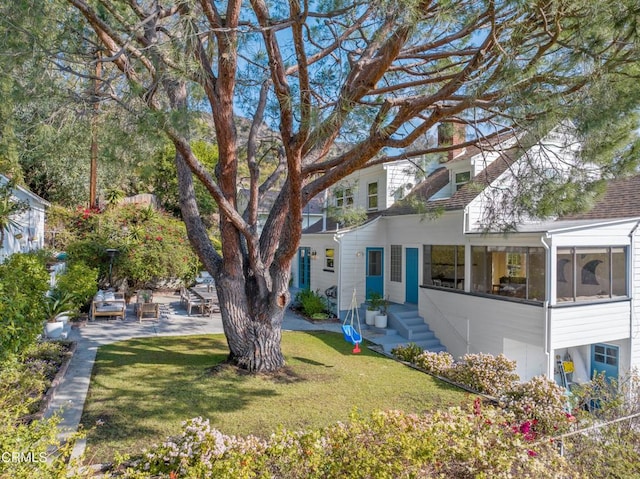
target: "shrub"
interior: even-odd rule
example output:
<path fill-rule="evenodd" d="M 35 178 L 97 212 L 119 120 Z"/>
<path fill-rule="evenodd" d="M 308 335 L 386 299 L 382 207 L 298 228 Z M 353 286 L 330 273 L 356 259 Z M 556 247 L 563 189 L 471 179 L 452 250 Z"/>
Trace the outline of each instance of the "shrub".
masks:
<path fill-rule="evenodd" d="M 212 428 L 207 420 L 196 418 L 184 423 L 182 434 L 154 447 L 135 463 L 125 476 L 131 478 L 155 477 L 246 478 L 252 477 L 300 479 L 353 477 L 357 478 L 466 477 L 528 477 L 543 478 L 574 477 L 572 466 L 559 456 L 557 448 L 549 442 L 530 444 L 507 425 L 507 417 L 498 409 L 484 408 L 477 401 L 472 408 L 456 408 L 422 415 L 408 414 L 398 411 L 376 412 L 367 417 L 353 416 L 348 423 L 338 423 L 322 429 L 305 431 L 278 431 L 265 441 L 251 436 L 244 438 L 227 436 Z"/>
<path fill-rule="evenodd" d="M 0 267 L 0 361 L 20 352 L 34 342 L 37 336 L 41 332 L 44 319 L 43 304 L 44 296 L 49 287 L 49 276 L 42 258 L 32 254 L 13 254 Z"/>
<path fill-rule="evenodd" d="M 519 380 L 519 376 L 515 372 L 516 366 L 516 362 L 508 359 L 505 355 L 501 354 L 497 356 L 489 354 L 478 353 L 480 354 L 467 354 L 462 357 L 460 362 L 457 363 L 450 369 L 448 377 L 457 382 L 468 386 L 472 389 L 479 392 L 491 395 L 498 396 L 511 389 L 514 383 Z"/>
<path fill-rule="evenodd" d="M 447 352 L 442 351 L 435 353 L 437 352 L 424 351 L 416 357 L 415 362 L 416 365 L 428 372 L 439 376 L 446 377 L 453 366 L 454 362 L 453 356 Z"/>
<path fill-rule="evenodd" d="M 55 288 L 57 292 L 71 297 L 74 309 L 79 310 L 86 308 L 97 291 L 98 272 L 98 268 L 93 268 L 81 261 L 72 261 L 67 266 L 62 274 L 58 276 Z"/>
<path fill-rule="evenodd" d="M 130 287 L 137 289 L 155 287 L 156 283 L 169 279 L 192 281 L 199 270 L 198 260 L 189 243 L 184 223 L 160 211 L 137 205 L 111 206 L 103 211 L 81 209 L 70 218 L 60 215 L 60 221 L 65 221 L 65 228 L 73 233 L 73 239 L 67 241 L 66 247 L 71 263 L 79 261 L 98 269 L 98 281 L 107 281 L 111 258 L 105 251 L 110 248 L 118 249 L 118 253 L 113 260 L 111 275 L 114 284 L 127 280 Z"/>
<path fill-rule="evenodd" d="M 314 292 L 310 290 L 302 290 L 296 294 L 296 300 L 299 304 L 304 314 L 310 317 L 325 312 L 327 309 L 327 305 L 326 300 L 318 291 Z"/>
<path fill-rule="evenodd" d="M 509 391 L 506 391 L 502 398 L 503 405 L 515 415 L 516 420 L 520 423 L 530 422 L 534 427 L 535 432 L 540 432 L 544 434 L 550 434 L 561 432 L 560 427 L 568 425 L 567 419 L 573 418 L 567 412 L 568 400 L 565 390 L 554 382 L 542 376 L 537 376 L 525 383 L 514 384 Z"/>
<path fill-rule="evenodd" d="M 411 363 L 416 363 L 417 358 L 423 351 L 416 343 L 410 343 L 406 345 L 400 345 L 396 347 L 391 350 L 392 355 L 403 361 Z"/>
<path fill-rule="evenodd" d="M 52 343 L 43 343 L 32 346 L 22 354 L 21 361 L 17 361 L 15 357 L 0 364 L 0 441 L 0 450 L 3 454 L 0 464 L 0 477 L 23 479 L 57 479 L 78 477 L 67 463 L 75 441 L 79 436 L 73 434 L 62 448 L 57 440 L 59 417 L 25 422 L 25 416 L 37 411 L 40 398 L 46 387 L 48 376 L 54 373 L 48 366 L 49 361 L 55 361 L 58 354 L 62 354 L 62 349 Z"/>

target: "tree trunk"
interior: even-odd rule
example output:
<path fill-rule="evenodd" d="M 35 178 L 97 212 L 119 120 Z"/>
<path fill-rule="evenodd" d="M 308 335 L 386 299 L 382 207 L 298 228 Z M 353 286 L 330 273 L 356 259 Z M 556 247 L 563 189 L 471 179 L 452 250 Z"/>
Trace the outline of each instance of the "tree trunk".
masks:
<path fill-rule="evenodd" d="M 281 329 L 285 310 L 289 297 L 288 290 L 281 290 L 278 295 L 272 292 L 262 295 L 253 287 L 251 279 L 226 277 L 223 273 L 216 276 L 216 285 L 223 323 L 224 330 L 230 351 L 229 361 L 237 366 L 250 372 L 275 372 L 285 365 L 285 361 L 281 349 Z"/>

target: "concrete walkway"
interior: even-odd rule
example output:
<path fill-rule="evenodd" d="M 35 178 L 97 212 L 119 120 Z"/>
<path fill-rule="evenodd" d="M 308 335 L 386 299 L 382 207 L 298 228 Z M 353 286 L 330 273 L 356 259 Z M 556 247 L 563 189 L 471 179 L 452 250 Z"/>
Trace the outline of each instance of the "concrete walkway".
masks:
<path fill-rule="evenodd" d="M 45 413 L 45 417 L 50 417 L 58 412 L 61 417 L 59 440 L 66 440 L 73 432 L 77 431 L 81 418 L 97 351 L 100 346 L 123 340 L 142 337 L 192 335 L 218 333 L 223 333 L 221 317 L 218 312 L 209 317 L 203 317 L 196 314 L 188 316 L 185 309 L 180 303 L 178 295 L 166 295 L 154 295 L 154 301 L 160 302 L 160 319 L 138 322 L 133 311 L 133 305 L 128 306 L 125 321 L 101 319 L 87 322 L 85 326 L 78 328 L 72 328 L 68 339 L 76 342 L 77 346 L 66 373 Z M 283 330 L 323 330 L 341 332 L 341 323 L 335 322 L 312 323 L 287 310 L 283 323 Z M 76 444 L 72 457 L 78 457 L 84 453 L 86 442 L 82 440 Z M 363 336 L 375 343 L 378 335 L 374 332 L 363 329 Z"/>

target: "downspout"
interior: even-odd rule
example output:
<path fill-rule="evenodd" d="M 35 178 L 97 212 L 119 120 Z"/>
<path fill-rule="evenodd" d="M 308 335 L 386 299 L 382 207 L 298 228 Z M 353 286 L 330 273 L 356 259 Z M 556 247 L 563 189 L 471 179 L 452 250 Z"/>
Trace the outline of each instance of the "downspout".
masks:
<path fill-rule="evenodd" d="M 628 257 L 629 270 L 627 278 L 629 292 L 631 296 L 630 319 L 630 337 L 632 342 L 637 333 L 634 329 L 634 325 L 636 324 L 635 303 L 637 299 L 634 294 L 634 292 L 636 285 L 633 285 L 634 271 L 634 256 L 635 240 L 634 242 L 635 233 L 640 225 L 640 221 L 639 220 L 629 234 L 630 242 L 630 251 Z M 633 365 L 633 343 L 629 349 L 629 365 Z"/>
<path fill-rule="evenodd" d="M 342 319 L 340 316 L 341 306 L 340 308 L 341 302 L 342 280 L 342 271 L 344 266 L 343 257 L 343 249 L 341 241 L 342 235 L 337 233 L 333 235 L 333 240 L 338 244 L 338 248 L 339 254 L 338 261 L 339 261 L 337 270 L 338 270 L 337 286 L 336 297 L 336 313 L 338 318 Z"/>
<path fill-rule="evenodd" d="M 548 294 L 545 294 L 545 300 L 543 303 L 543 311 L 545 323 L 545 354 L 547 361 L 547 376 L 549 380 L 553 380 L 554 363 L 554 359 L 550 349 L 552 342 L 551 315 L 549 305 L 552 288 L 551 287 L 552 266 L 551 261 L 551 248 L 545 241 L 545 237 L 550 238 L 548 231 L 544 236 L 540 238 L 546 252 L 546 268 L 548 273 L 545 276 L 545 288 Z"/>

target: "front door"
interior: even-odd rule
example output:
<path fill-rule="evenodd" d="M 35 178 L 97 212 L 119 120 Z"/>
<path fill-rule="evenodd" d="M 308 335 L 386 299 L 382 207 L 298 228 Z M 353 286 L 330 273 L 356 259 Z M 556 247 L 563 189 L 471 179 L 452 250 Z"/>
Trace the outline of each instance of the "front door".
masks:
<path fill-rule="evenodd" d="M 406 248 L 406 268 L 405 289 L 406 291 L 405 296 L 405 300 L 407 303 L 418 304 L 418 271 L 419 267 L 418 262 L 418 248 Z"/>
<path fill-rule="evenodd" d="M 619 347 L 605 344 L 594 344 L 591 348 L 591 372 L 592 376 L 597 373 L 604 373 L 607 379 L 612 379 L 618 382 L 619 366 Z"/>
<path fill-rule="evenodd" d="M 376 292 L 383 296 L 384 296 L 383 262 L 384 248 L 366 248 L 366 297 L 369 298 L 371 292 Z"/>
<path fill-rule="evenodd" d="M 301 289 L 310 290 L 310 247 L 300 247 L 298 253 L 298 274 L 299 278 L 298 287 Z"/>

